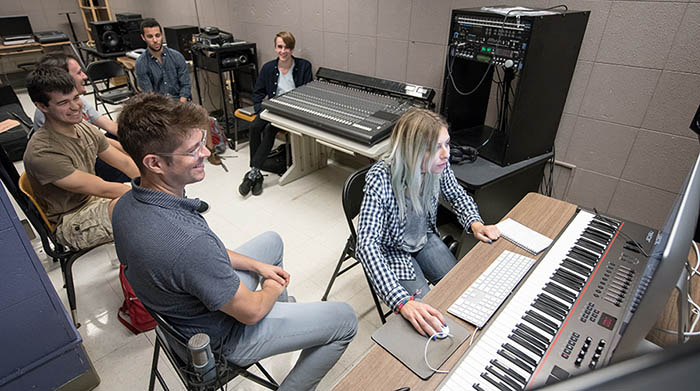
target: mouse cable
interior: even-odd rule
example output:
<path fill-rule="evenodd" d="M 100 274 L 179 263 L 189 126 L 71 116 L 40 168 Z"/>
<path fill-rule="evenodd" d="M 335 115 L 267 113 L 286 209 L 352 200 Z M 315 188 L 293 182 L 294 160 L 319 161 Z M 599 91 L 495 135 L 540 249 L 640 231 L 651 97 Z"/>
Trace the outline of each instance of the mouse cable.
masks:
<path fill-rule="evenodd" d="M 435 339 L 438 333 L 434 333 L 426 342 L 424 353 L 424 360 L 429 369 L 435 373 L 439 373 L 446 374 L 450 372 L 446 370 L 445 371 L 436 369 L 431 366 L 428 360 L 427 355 L 428 346 L 431 341 Z M 473 343 L 474 337 L 480 328 L 475 329 L 470 338 L 469 347 Z M 455 339 L 452 334 L 448 334 L 447 338 Z"/>

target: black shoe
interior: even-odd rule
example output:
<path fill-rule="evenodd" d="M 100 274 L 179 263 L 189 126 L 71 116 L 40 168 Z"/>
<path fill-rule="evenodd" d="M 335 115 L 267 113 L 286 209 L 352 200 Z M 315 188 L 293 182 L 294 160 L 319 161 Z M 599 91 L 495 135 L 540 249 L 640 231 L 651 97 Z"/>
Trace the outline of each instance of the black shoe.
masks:
<path fill-rule="evenodd" d="M 239 192 L 242 196 L 246 196 L 251 190 L 252 189 L 255 182 L 249 178 L 248 174 L 247 172 L 244 176 L 242 183 L 239 186 Z"/>
<path fill-rule="evenodd" d="M 263 176 L 261 175 L 255 179 L 253 183 L 252 192 L 253 196 L 258 196 L 262 194 L 263 190 Z"/>

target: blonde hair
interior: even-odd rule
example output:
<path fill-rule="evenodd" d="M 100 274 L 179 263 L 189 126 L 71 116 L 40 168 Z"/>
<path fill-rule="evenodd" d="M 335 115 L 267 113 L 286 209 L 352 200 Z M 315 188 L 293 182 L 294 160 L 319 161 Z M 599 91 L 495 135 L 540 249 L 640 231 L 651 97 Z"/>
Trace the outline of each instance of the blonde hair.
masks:
<path fill-rule="evenodd" d="M 418 213 L 427 213 L 430 209 L 433 197 L 438 195 L 440 174 L 432 174 L 428 168 L 423 174 L 423 163 L 426 157 L 428 162 L 432 162 L 438 151 L 438 141 L 440 130 L 448 125 L 440 115 L 425 109 L 412 109 L 407 112 L 397 121 L 392 134 L 389 155 L 384 159 L 390 168 L 392 189 L 399 207 L 400 216 L 404 219 L 406 208 L 406 192 L 413 208 Z"/>
<path fill-rule="evenodd" d="M 274 41 L 274 42 L 276 46 L 276 40 L 278 37 L 282 39 L 288 49 L 293 50 L 295 47 L 295 39 L 294 35 L 290 32 L 280 32 L 276 34 Z"/>

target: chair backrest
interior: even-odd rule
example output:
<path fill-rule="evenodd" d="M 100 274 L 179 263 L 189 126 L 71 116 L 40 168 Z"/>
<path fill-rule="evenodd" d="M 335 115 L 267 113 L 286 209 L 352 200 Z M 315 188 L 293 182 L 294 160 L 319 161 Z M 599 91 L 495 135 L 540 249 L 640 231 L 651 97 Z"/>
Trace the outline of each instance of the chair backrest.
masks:
<path fill-rule="evenodd" d="M 98 81 L 125 75 L 125 71 L 120 63 L 114 60 L 102 60 L 89 63 L 86 69 L 86 73 L 91 82 Z"/>
<path fill-rule="evenodd" d="M 346 181 L 343 189 L 342 198 L 342 202 L 343 208 L 353 239 L 356 238 L 356 231 L 354 225 L 353 220 L 359 213 L 364 195 L 365 177 L 371 166 L 367 166 L 352 174 Z"/>
<path fill-rule="evenodd" d="M 52 226 L 39 206 L 36 202 L 27 177 L 25 172 L 20 176 L 4 150 L 0 145 L 0 161 L 3 163 L 0 167 L 0 178 L 4 184 L 39 235 L 41 239 L 44 250 L 50 256 L 54 258 L 63 258 L 71 252 L 64 251 L 62 246 L 57 243 L 51 234 L 53 230 Z"/>
<path fill-rule="evenodd" d="M 44 223 L 48 227 L 49 231 L 53 231 L 53 226 L 48 219 L 43 210 L 38 203 L 33 192 L 29 179 L 26 173 L 23 173 L 19 178 L 19 187 L 22 192 L 29 198 L 39 213 Z"/>

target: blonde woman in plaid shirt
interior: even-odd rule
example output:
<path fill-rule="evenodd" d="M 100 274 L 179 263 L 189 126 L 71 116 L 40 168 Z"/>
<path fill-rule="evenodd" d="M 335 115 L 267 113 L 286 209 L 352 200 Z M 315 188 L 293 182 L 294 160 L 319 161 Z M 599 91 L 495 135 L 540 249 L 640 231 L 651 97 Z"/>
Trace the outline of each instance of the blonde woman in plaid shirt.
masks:
<path fill-rule="evenodd" d="M 494 225 L 485 225 L 479 214 L 476 203 L 457 182 L 449 163 L 449 136 L 445 120 L 436 113 L 422 109 L 413 109 L 400 118 L 393 131 L 389 156 L 377 163 L 367 172 L 364 198 L 359 217 L 357 255 L 365 267 L 376 291 L 385 303 L 409 321 L 419 333 L 429 336 L 439 331 L 445 320 L 441 313 L 432 307 L 419 301 L 429 290 L 428 281 L 436 285 L 458 261 L 439 237 L 436 226 L 436 215 L 439 195 L 452 206 L 462 226 L 474 234 L 477 239 L 489 243 L 499 237 L 500 233 Z"/>

